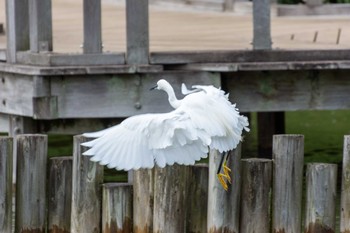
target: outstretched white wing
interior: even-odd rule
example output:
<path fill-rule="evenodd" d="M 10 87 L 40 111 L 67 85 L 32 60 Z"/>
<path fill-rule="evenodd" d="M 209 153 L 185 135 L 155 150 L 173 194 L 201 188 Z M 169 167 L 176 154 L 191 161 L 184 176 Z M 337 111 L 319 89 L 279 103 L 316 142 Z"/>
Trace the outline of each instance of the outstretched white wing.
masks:
<path fill-rule="evenodd" d="M 84 136 L 89 137 L 99 137 L 91 141 L 81 144 L 91 148 L 84 153 L 84 155 L 92 156 L 91 160 L 107 166 L 110 168 L 115 168 L 119 170 L 126 170 L 144 168 L 152 168 L 155 162 L 161 167 L 175 163 L 187 165 L 193 164 L 197 161 L 207 156 L 208 150 L 208 146 L 211 141 L 209 136 L 203 130 L 195 129 L 191 120 L 187 114 L 181 111 L 175 110 L 173 112 L 162 114 L 150 114 L 140 115 L 128 118 L 120 124 L 105 130 L 94 133 L 85 133 Z"/>
<path fill-rule="evenodd" d="M 90 159 L 110 168 L 116 168 L 120 170 L 126 170 L 142 168 L 150 168 L 154 166 L 155 161 L 158 166 L 162 167 L 176 163 L 186 165 L 190 165 L 207 156 L 208 151 L 208 147 L 219 150 L 220 152 L 233 150 L 242 139 L 242 133 L 243 129 L 249 132 L 248 125 L 248 121 L 246 117 L 239 115 L 238 109 L 228 101 L 228 97 L 223 91 L 211 86 L 194 86 L 195 92 L 187 95 L 181 102 L 180 107 L 170 113 L 160 114 L 148 114 L 131 117 L 127 119 L 120 124 L 105 130 L 94 133 L 87 133 L 83 136 L 90 137 L 95 137 L 97 139 L 81 144 L 91 148 L 83 154 L 93 157 Z M 187 88 L 182 91 L 188 91 Z"/>

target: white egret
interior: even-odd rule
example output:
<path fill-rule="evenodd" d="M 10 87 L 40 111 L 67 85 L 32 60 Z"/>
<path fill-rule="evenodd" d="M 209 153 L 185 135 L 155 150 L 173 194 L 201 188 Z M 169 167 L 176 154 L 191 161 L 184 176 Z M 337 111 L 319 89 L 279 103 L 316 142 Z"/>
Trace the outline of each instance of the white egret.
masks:
<path fill-rule="evenodd" d="M 143 168 L 152 168 L 156 164 L 161 168 L 176 163 L 182 165 L 192 165 L 197 161 L 208 156 L 209 148 L 215 149 L 222 153 L 227 152 L 235 148 L 242 139 L 242 129 L 249 131 L 247 118 L 239 114 L 238 110 L 235 105 L 230 103 L 227 94 L 213 86 L 203 86 L 199 85 L 193 86 L 193 90 L 189 90 L 182 83 L 182 93 L 186 96 L 181 100 L 177 99 L 171 85 L 161 78 L 153 89 L 164 90 L 168 95 L 168 100 L 174 110 L 168 113 L 148 114 L 137 115 L 128 118 L 119 124 L 101 131 L 82 134 L 87 137 L 96 139 L 81 144 L 89 148 L 83 155 L 92 156 L 91 160 L 111 168 L 115 168 L 119 170 L 127 170 Z M 226 190 L 228 186 L 226 181 L 230 182 L 229 169 L 226 165 L 227 156 L 223 155 L 217 174 L 220 182 Z M 220 172 L 223 165 L 223 173 Z"/>

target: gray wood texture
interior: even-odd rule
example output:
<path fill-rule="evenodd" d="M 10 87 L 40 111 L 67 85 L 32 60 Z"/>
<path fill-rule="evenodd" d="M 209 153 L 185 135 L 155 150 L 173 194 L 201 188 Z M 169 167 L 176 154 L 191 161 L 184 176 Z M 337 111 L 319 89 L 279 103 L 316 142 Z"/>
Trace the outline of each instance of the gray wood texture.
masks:
<path fill-rule="evenodd" d="M 41 0 L 28 0 L 29 8 L 29 12 L 30 36 L 30 51 L 36 53 L 44 51 L 52 51 L 52 19 L 51 0 L 39 1 Z"/>
<path fill-rule="evenodd" d="M 186 232 L 186 223 L 187 203 L 190 168 L 189 166 L 178 165 L 176 164 L 172 166 L 167 166 L 164 168 L 155 168 L 154 200 L 153 225 L 153 232 Z"/>
<path fill-rule="evenodd" d="M 335 215 L 337 184 L 337 164 L 331 164 L 313 163 L 307 165 L 306 182 L 306 209 L 305 218 L 304 233 L 335 232 L 336 214 Z"/>
<path fill-rule="evenodd" d="M 15 228 L 15 232 L 33 232 L 42 233 L 46 232 L 46 178 L 47 156 L 47 135 L 23 134 L 17 136 L 17 172 L 16 195 L 16 205 Z"/>
<path fill-rule="evenodd" d="M 6 50 L 2 49 L 0 49 L 0 61 L 2 62 L 6 62 Z"/>
<path fill-rule="evenodd" d="M 342 233 L 346 233 L 350 232 L 350 135 L 346 135 L 345 137 L 344 135 L 343 153 L 342 174 L 341 200 L 341 204 L 340 211 L 341 209 L 340 218 L 340 232 Z"/>
<path fill-rule="evenodd" d="M 133 210 L 132 200 L 133 200 L 132 188 L 132 184 L 122 183 L 108 183 L 102 185 L 102 207 L 103 205 L 102 214 L 102 233 L 116 233 L 114 232 L 122 233 L 128 233 L 133 232 L 133 226 L 132 222 Z"/>
<path fill-rule="evenodd" d="M 7 31 L 7 62 L 12 63 L 16 63 L 16 55 L 17 51 L 22 51 L 29 50 L 30 45 L 29 44 L 29 24 L 28 19 L 29 15 L 28 6 L 28 0 L 6 0 L 6 14 L 7 20 L 6 18 L 7 27 L 6 25 Z"/>
<path fill-rule="evenodd" d="M 240 233 L 250 233 L 254 232 L 265 233 L 270 233 L 270 197 L 272 185 L 272 161 L 267 159 L 244 159 L 242 162 L 242 189 L 241 193 L 242 197 L 241 202 Z"/>
<path fill-rule="evenodd" d="M 72 175 L 73 157 L 57 157 L 55 158 L 51 158 L 49 162 L 48 183 L 48 207 L 47 205 L 48 213 L 47 227 L 49 233 L 54 233 L 59 232 L 66 233 L 70 232 L 71 216 L 72 189 Z"/>
<path fill-rule="evenodd" d="M 91 161 L 89 157 L 81 155 L 87 149 L 79 145 L 88 139 L 80 135 L 76 136 L 74 136 L 73 157 L 72 197 L 71 222 L 71 232 L 78 233 L 97 233 L 101 232 L 101 212 L 102 194 L 101 185 L 103 182 L 103 166 Z"/>
<path fill-rule="evenodd" d="M 209 156 L 209 176 L 208 199 L 207 229 L 209 233 L 234 232 L 239 232 L 240 199 L 241 187 L 241 144 L 239 144 L 237 148 L 230 152 L 230 157 L 228 163 L 228 167 L 232 170 L 231 175 L 232 183 L 229 187 L 228 191 L 225 191 L 217 179 L 217 171 L 222 155 L 218 151 L 212 150 Z"/>
<path fill-rule="evenodd" d="M 272 230 L 276 233 L 290 233 L 301 232 L 301 214 L 302 192 L 303 173 L 304 151 L 304 135 L 273 135 L 273 159 L 274 163 L 273 170 L 273 188 L 272 219 Z"/>
<path fill-rule="evenodd" d="M 149 64 L 149 17 L 148 0 L 138 1 L 140 0 L 127 0 L 126 3 L 126 28 L 127 54 L 126 56 L 127 64 Z"/>
<path fill-rule="evenodd" d="M 133 178 L 133 233 L 153 233 L 153 217 L 154 195 L 154 169 L 141 169 L 134 171 Z"/>
<path fill-rule="evenodd" d="M 271 36 L 271 31 L 270 26 L 271 22 L 270 17 L 270 0 L 253 0 L 253 49 L 256 50 L 262 50 L 271 49 L 272 45 Z"/>
<path fill-rule="evenodd" d="M 187 228 L 186 232 L 194 233 L 199 232 L 207 232 L 207 221 L 208 207 L 207 209 L 208 201 L 208 192 L 209 172 L 209 168 L 207 164 L 197 164 L 190 167 L 189 184 L 189 189 L 187 197 L 188 201 L 187 216 Z"/>
<path fill-rule="evenodd" d="M 102 34 L 101 11 L 101 0 L 84 0 L 83 3 L 83 13 L 84 35 L 83 52 L 86 53 L 101 53 L 102 51 Z"/>
<path fill-rule="evenodd" d="M 343 70 L 305 71 L 298 71 L 250 72 L 241 72 L 231 73 L 226 77 L 226 87 L 230 92 L 230 101 L 237 103 L 238 107 L 242 112 L 260 111 L 284 111 L 328 109 L 326 110 L 346 109 L 350 109 L 350 80 L 347 72 Z"/>
<path fill-rule="evenodd" d="M 12 166 L 12 162 L 13 150 L 12 152 L 13 144 L 13 138 L 9 137 L 1 136 L 0 139 L 0 232 L 7 233 L 12 233 Z"/>
<path fill-rule="evenodd" d="M 8 115 L 0 113 L 0 132 L 9 132 L 9 118 L 8 120 L 9 116 Z"/>

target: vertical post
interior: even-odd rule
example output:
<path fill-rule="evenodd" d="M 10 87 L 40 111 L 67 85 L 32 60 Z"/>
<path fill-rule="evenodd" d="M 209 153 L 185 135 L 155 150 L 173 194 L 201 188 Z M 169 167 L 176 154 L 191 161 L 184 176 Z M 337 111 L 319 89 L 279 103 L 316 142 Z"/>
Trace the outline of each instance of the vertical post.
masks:
<path fill-rule="evenodd" d="M 270 233 L 270 196 L 272 173 L 272 161 L 267 159 L 243 159 L 242 162 L 242 194 L 241 209 L 241 213 L 240 232 L 243 233 L 259 232 L 260 233 Z"/>
<path fill-rule="evenodd" d="M 239 144 L 235 150 L 229 152 L 230 154 L 228 165 L 232 172 L 231 173 L 232 183 L 229 187 L 228 191 L 225 191 L 217 179 L 217 171 L 222 155 L 218 151 L 212 150 L 210 151 L 209 162 L 209 177 L 208 200 L 208 205 L 207 228 L 209 233 L 232 232 L 239 232 L 239 224 L 240 202 L 240 196 L 241 174 L 240 170 L 241 168 L 240 164 L 241 156 L 241 144 Z"/>
<path fill-rule="evenodd" d="M 271 40 L 270 19 L 270 0 L 253 0 L 253 48 L 256 50 L 267 49 L 271 49 L 272 44 Z"/>
<path fill-rule="evenodd" d="M 154 169 L 138 169 L 140 170 L 134 171 L 133 178 L 133 233 L 153 233 L 153 216 L 154 194 Z"/>
<path fill-rule="evenodd" d="M 88 139 L 80 135 L 74 136 L 73 157 L 73 176 L 72 187 L 71 232 L 78 233 L 78 232 L 85 233 L 99 233 L 101 230 L 101 201 L 102 196 L 101 185 L 103 181 L 103 166 L 91 161 L 89 157 L 82 155 L 82 154 L 86 149 L 79 144 L 88 141 Z"/>
<path fill-rule="evenodd" d="M 8 233 L 12 232 L 12 158 L 13 154 L 12 150 L 13 146 L 13 138 L 9 137 L 0 137 L 0 232 Z"/>
<path fill-rule="evenodd" d="M 188 201 L 188 215 L 187 232 L 207 232 L 207 217 L 208 191 L 208 187 L 209 169 L 207 164 L 195 164 L 197 165 L 191 166 L 189 179 L 190 178 Z"/>
<path fill-rule="evenodd" d="M 17 51 L 22 51 L 29 50 L 29 40 L 28 7 L 28 0 L 6 0 L 6 14 L 7 20 L 6 18 L 7 28 L 7 62 L 12 63 L 16 63 L 17 59 L 16 60 L 16 55 Z"/>
<path fill-rule="evenodd" d="M 301 231 L 301 213 L 302 191 L 303 172 L 304 152 L 304 135 L 273 135 L 273 157 L 274 161 L 273 172 L 273 203 L 272 212 L 273 210 L 272 222 L 273 232 L 277 232 L 292 233 Z"/>
<path fill-rule="evenodd" d="M 101 11 L 101 0 L 84 0 L 83 3 L 83 13 L 84 29 L 84 33 L 83 52 L 86 53 L 101 53 L 102 51 L 102 34 Z"/>
<path fill-rule="evenodd" d="M 52 19 L 51 0 L 47 0 L 43 1 L 39 0 L 29 0 L 29 12 L 30 34 L 30 48 L 31 52 L 37 53 L 43 51 L 52 51 Z"/>
<path fill-rule="evenodd" d="M 103 184 L 103 192 L 102 204 L 103 208 L 102 213 L 102 233 L 125 232 L 132 232 L 133 227 L 132 224 L 132 185 L 125 183 L 109 183 L 107 184 Z"/>
<path fill-rule="evenodd" d="M 127 0 L 126 3 L 126 7 L 127 47 L 127 64 L 149 64 L 149 17 L 148 0 L 141 0 L 143 1 L 135 0 Z"/>
<path fill-rule="evenodd" d="M 49 167 L 48 188 L 48 232 L 52 233 L 55 232 L 70 232 L 70 224 L 72 193 L 72 157 L 58 157 L 50 159 Z"/>
<path fill-rule="evenodd" d="M 350 178 L 350 135 L 346 135 L 345 137 L 344 135 L 343 154 L 342 176 L 341 201 L 340 227 L 340 232 L 343 233 L 350 232 Z"/>
<path fill-rule="evenodd" d="M 186 226 L 187 195 L 189 174 L 189 166 L 174 165 L 172 166 L 168 166 L 164 168 L 156 168 L 155 171 L 154 205 L 153 232 L 185 232 Z"/>
<path fill-rule="evenodd" d="M 17 172 L 16 195 L 16 215 L 15 232 L 27 232 L 44 233 L 46 230 L 46 177 L 47 155 L 47 135 L 38 135 L 24 134 L 17 136 Z"/>
<path fill-rule="evenodd" d="M 305 232 L 309 233 L 330 232 L 335 232 L 335 210 L 337 178 L 337 164 L 327 164 L 316 163 L 307 165 L 306 182 L 306 209 Z"/>

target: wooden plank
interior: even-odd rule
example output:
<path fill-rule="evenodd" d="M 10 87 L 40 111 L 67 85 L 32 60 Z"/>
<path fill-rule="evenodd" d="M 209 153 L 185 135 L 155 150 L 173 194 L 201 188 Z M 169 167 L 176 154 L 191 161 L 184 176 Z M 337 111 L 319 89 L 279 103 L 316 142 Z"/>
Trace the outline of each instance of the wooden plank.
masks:
<path fill-rule="evenodd" d="M 303 173 L 304 151 L 304 136 L 300 135 L 273 135 L 273 159 L 274 163 L 273 170 L 273 183 L 272 226 L 272 231 L 278 233 L 288 233 L 301 232 L 301 215 L 302 193 Z"/>
<path fill-rule="evenodd" d="M 28 0 L 29 8 L 29 15 L 30 33 L 29 37 L 30 39 L 30 51 L 36 53 L 44 51 L 52 51 L 52 21 L 51 0 L 42 1 L 38 0 Z"/>
<path fill-rule="evenodd" d="M 269 233 L 270 231 L 270 196 L 272 184 L 272 161 L 267 159 L 257 159 L 254 158 L 250 159 L 242 159 L 242 191 L 240 226 L 240 233 L 252 233 L 250 232 Z"/>
<path fill-rule="evenodd" d="M 133 227 L 132 214 L 133 210 L 132 197 L 132 185 L 127 183 L 107 183 L 102 186 L 102 223 L 102 233 L 111 233 L 118 232 L 123 233 L 132 232 Z"/>
<path fill-rule="evenodd" d="M 111 65 L 120 65 L 125 64 L 125 57 L 124 53 L 118 53 L 84 54 L 69 54 L 47 53 L 41 53 L 22 52 L 18 52 L 17 55 L 17 59 L 19 63 L 31 65 L 46 66 L 78 66 Z"/>
<path fill-rule="evenodd" d="M 36 135 L 24 134 L 17 136 L 17 172 L 16 195 L 16 207 L 15 228 L 15 232 L 31 232 L 42 233 L 46 232 L 46 177 L 47 155 L 47 135 Z"/>
<path fill-rule="evenodd" d="M 210 151 L 209 160 L 209 176 L 208 199 L 208 212 L 207 225 L 208 233 L 235 232 L 239 232 L 240 201 L 241 183 L 241 168 L 240 164 L 241 156 L 241 145 L 239 144 L 237 148 L 229 153 L 231 154 L 227 164 L 231 171 L 232 183 L 226 192 L 217 179 L 217 171 L 221 158 L 222 154 L 214 150 Z"/>
<path fill-rule="evenodd" d="M 72 197 L 71 222 L 71 232 L 97 233 L 101 232 L 101 212 L 102 194 L 101 185 L 103 182 L 103 166 L 91 161 L 88 156 L 83 156 L 82 153 L 87 149 L 79 145 L 88 139 L 80 135 L 76 136 L 74 136 L 73 157 Z"/>
<path fill-rule="evenodd" d="M 283 111 L 306 110 L 316 110 L 320 109 L 325 110 L 350 109 L 350 104 L 348 100 L 350 99 L 350 81 L 348 72 L 345 70 L 325 70 L 323 71 L 279 71 L 269 72 L 265 71 L 259 72 L 241 72 L 231 73 L 225 77 L 225 89 L 230 92 L 230 99 L 233 103 L 237 103 L 238 108 L 243 112 L 266 111 Z"/>
<path fill-rule="evenodd" d="M 219 51 L 190 51 L 168 52 L 154 52 L 150 53 L 150 64 L 175 64 L 198 63 L 225 63 L 229 62 L 233 63 L 244 62 L 281 62 L 304 61 L 331 61 L 350 60 L 350 54 L 349 50 L 346 49 L 342 50 L 270 50 L 253 50 Z"/>
<path fill-rule="evenodd" d="M 6 62 L 6 50 L 2 49 L 0 49 L 0 62 Z"/>
<path fill-rule="evenodd" d="M 190 167 L 190 176 L 189 174 L 190 179 L 188 200 L 189 204 L 188 210 L 187 225 L 186 232 L 207 232 L 207 225 L 208 203 L 208 191 L 209 173 L 209 169 L 207 164 L 197 164 Z"/>
<path fill-rule="evenodd" d="M 127 51 L 127 64 L 149 64 L 149 17 L 148 0 L 138 1 L 140 0 L 127 0 L 126 3 L 126 31 Z"/>
<path fill-rule="evenodd" d="M 272 47 L 271 34 L 270 23 L 271 25 L 270 18 L 270 0 L 253 0 L 253 49 L 256 50 L 264 50 L 271 49 Z"/>
<path fill-rule="evenodd" d="M 306 210 L 305 219 L 304 232 L 310 233 L 329 232 L 335 232 L 336 213 L 335 212 L 336 207 L 337 179 L 337 164 L 331 164 L 313 163 L 307 165 L 306 182 Z"/>
<path fill-rule="evenodd" d="M 101 53 L 102 51 L 102 34 L 101 11 L 101 0 L 84 0 L 83 3 L 83 11 L 84 31 L 84 35 L 83 52 L 86 53 Z"/>
<path fill-rule="evenodd" d="M 12 166 L 13 168 L 12 162 L 13 150 L 12 152 L 13 144 L 13 138 L 9 137 L 1 136 L 0 139 L 0 232 L 8 233 L 12 232 Z"/>
<path fill-rule="evenodd" d="M 154 195 L 154 169 L 141 169 L 134 171 L 133 178 L 133 233 L 153 233 L 153 217 Z"/>
<path fill-rule="evenodd" d="M 340 231 L 341 233 L 345 233 L 350 232 L 350 179 L 350 175 L 349 177 L 350 171 L 350 135 L 346 135 L 345 137 L 344 135 L 343 153 L 342 174 L 341 198 L 340 210 L 341 208 L 340 216 Z"/>
<path fill-rule="evenodd" d="M 47 222 L 48 226 L 48 232 L 60 232 L 65 233 L 70 232 L 71 215 L 72 179 L 72 169 L 73 157 L 57 157 L 55 158 L 51 158 L 49 162 L 48 185 L 48 218 Z"/>
<path fill-rule="evenodd" d="M 159 73 L 134 75 L 122 75 L 80 76 L 56 78 L 51 78 L 51 96 L 57 96 L 58 110 L 59 118 L 85 118 L 126 117 L 137 114 L 156 112 L 166 112 L 172 110 L 167 99 L 166 93 L 162 92 L 150 92 L 149 88 L 155 85 L 158 80 L 163 78 L 168 80 L 173 86 L 178 97 L 182 98 L 180 91 L 180 87 L 183 82 L 190 86 L 194 84 L 214 84 L 216 87 L 220 75 L 203 72 L 163 72 Z"/>
<path fill-rule="evenodd" d="M 185 232 L 186 228 L 187 199 L 188 195 L 189 176 L 190 166 L 177 165 L 167 166 L 164 168 L 155 167 L 154 201 L 153 224 L 153 232 Z"/>
<path fill-rule="evenodd" d="M 7 35 L 7 62 L 12 63 L 16 63 L 16 52 L 21 51 L 29 50 L 29 24 L 28 20 L 29 16 L 28 5 L 28 1 L 18 0 L 6 0 L 6 9 Z"/>
<path fill-rule="evenodd" d="M 0 113 L 0 132 L 8 132 L 9 130 L 9 116 L 5 114 Z"/>

